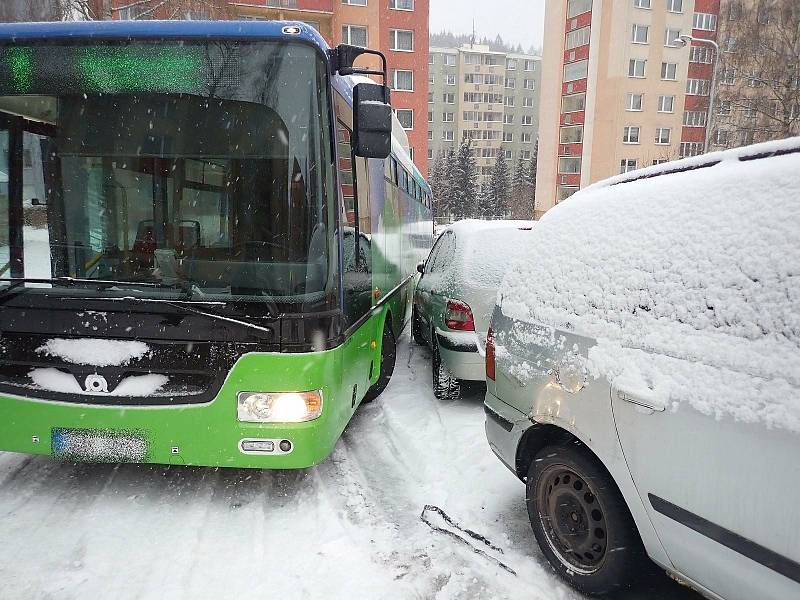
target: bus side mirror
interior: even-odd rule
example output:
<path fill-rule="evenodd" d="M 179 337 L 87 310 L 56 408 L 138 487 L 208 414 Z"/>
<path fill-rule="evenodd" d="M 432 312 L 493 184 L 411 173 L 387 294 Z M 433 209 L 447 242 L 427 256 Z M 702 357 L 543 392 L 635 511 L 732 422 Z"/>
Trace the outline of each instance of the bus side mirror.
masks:
<path fill-rule="evenodd" d="M 375 84 L 359 83 L 354 88 L 354 119 L 353 148 L 356 156 L 368 158 L 385 159 L 390 155 L 392 143 L 392 111 L 390 103 L 390 91 L 388 87 Z"/>
<path fill-rule="evenodd" d="M 419 274 L 424 274 L 425 264 L 424 262 L 419 262 L 421 263 L 418 263 L 416 268 Z"/>

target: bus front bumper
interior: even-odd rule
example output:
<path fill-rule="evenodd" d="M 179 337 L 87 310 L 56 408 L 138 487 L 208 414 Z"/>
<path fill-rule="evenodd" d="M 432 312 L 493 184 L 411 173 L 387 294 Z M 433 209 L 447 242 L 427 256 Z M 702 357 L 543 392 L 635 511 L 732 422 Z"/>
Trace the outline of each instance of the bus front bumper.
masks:
<path fill-rule="evenodd" d="M 0 450 L 32 454 L 49 455 L 90 462 L 132 462 L 248 468 L 281 469 L 304 468 L 317 464 L 328 457 L 353 411 L 352 398 L 335 384 L 340 381 L 341 358 L 336 350 L 316 353 L 286 354 L 253 353 L 242 356 L 235 364 L 215 399 L 207 404 L 189 404 L 165 406 L 116 406 L 70 403 L 4 395 L 0 395 Z M 237 415 L 237 392 L 245 391 L 287 392 L 323 390 L 323 412 L 316 420 L 300 423 L 259 423 L 239 422 Z M 243 441 L 263 442 L 250 445 L 250 451 L 243 449 Z"/>

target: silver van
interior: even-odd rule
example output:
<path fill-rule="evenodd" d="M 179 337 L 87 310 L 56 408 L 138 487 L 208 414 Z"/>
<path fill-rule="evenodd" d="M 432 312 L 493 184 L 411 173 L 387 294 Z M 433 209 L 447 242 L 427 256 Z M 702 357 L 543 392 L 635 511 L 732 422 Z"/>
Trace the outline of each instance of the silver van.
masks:
<path fill-rule="evenodd" d="M 622 175 L 583 190 L 547 213 L 537 226 L 527 256 L 510 269 L 500 289 L 487 344 L 486 434 L 492 451 L 525 483 L 528 513 L 536 540 L 557 574 L 584 593 L 601 594 L 630 584 L 654 564 L 709 597 L 735 600 L 800 598 L 800 303 L 800 137 L 665 164 Z"/>

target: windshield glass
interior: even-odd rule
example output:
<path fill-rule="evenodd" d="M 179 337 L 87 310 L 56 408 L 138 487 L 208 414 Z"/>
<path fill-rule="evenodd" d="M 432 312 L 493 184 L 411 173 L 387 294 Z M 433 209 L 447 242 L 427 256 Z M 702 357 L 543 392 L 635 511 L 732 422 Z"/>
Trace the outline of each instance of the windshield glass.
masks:
<path fill-rule="evenodd" d="M 281 43 L 155 41 L 0 48 L 0 195 L 0 278 L 72 278 L 106 282 L 81 292 L 156 297 L 180 297 L 312 303 L 334 296 L 332 267 L 330 145 L 324 63 L 311 47 Z M 50 294 L 65 289 L 61 282 L 48 285 Z"/>

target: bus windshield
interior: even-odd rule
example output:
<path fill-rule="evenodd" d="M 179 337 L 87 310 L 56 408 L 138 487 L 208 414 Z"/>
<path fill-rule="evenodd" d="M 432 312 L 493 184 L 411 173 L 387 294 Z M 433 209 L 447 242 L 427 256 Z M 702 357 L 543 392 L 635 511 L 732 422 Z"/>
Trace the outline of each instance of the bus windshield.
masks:
<path fill-rule="evenodd" d="M 157 40 L 0 47 L 0 289 L 46 287 L 49 294 L 64 293 L 81 281 L 81 293 L 169 298 L 314 303 L 334 295 L 333 206 L 326 66 L 312 47 L 282 42 L 187 41 Z"/>

